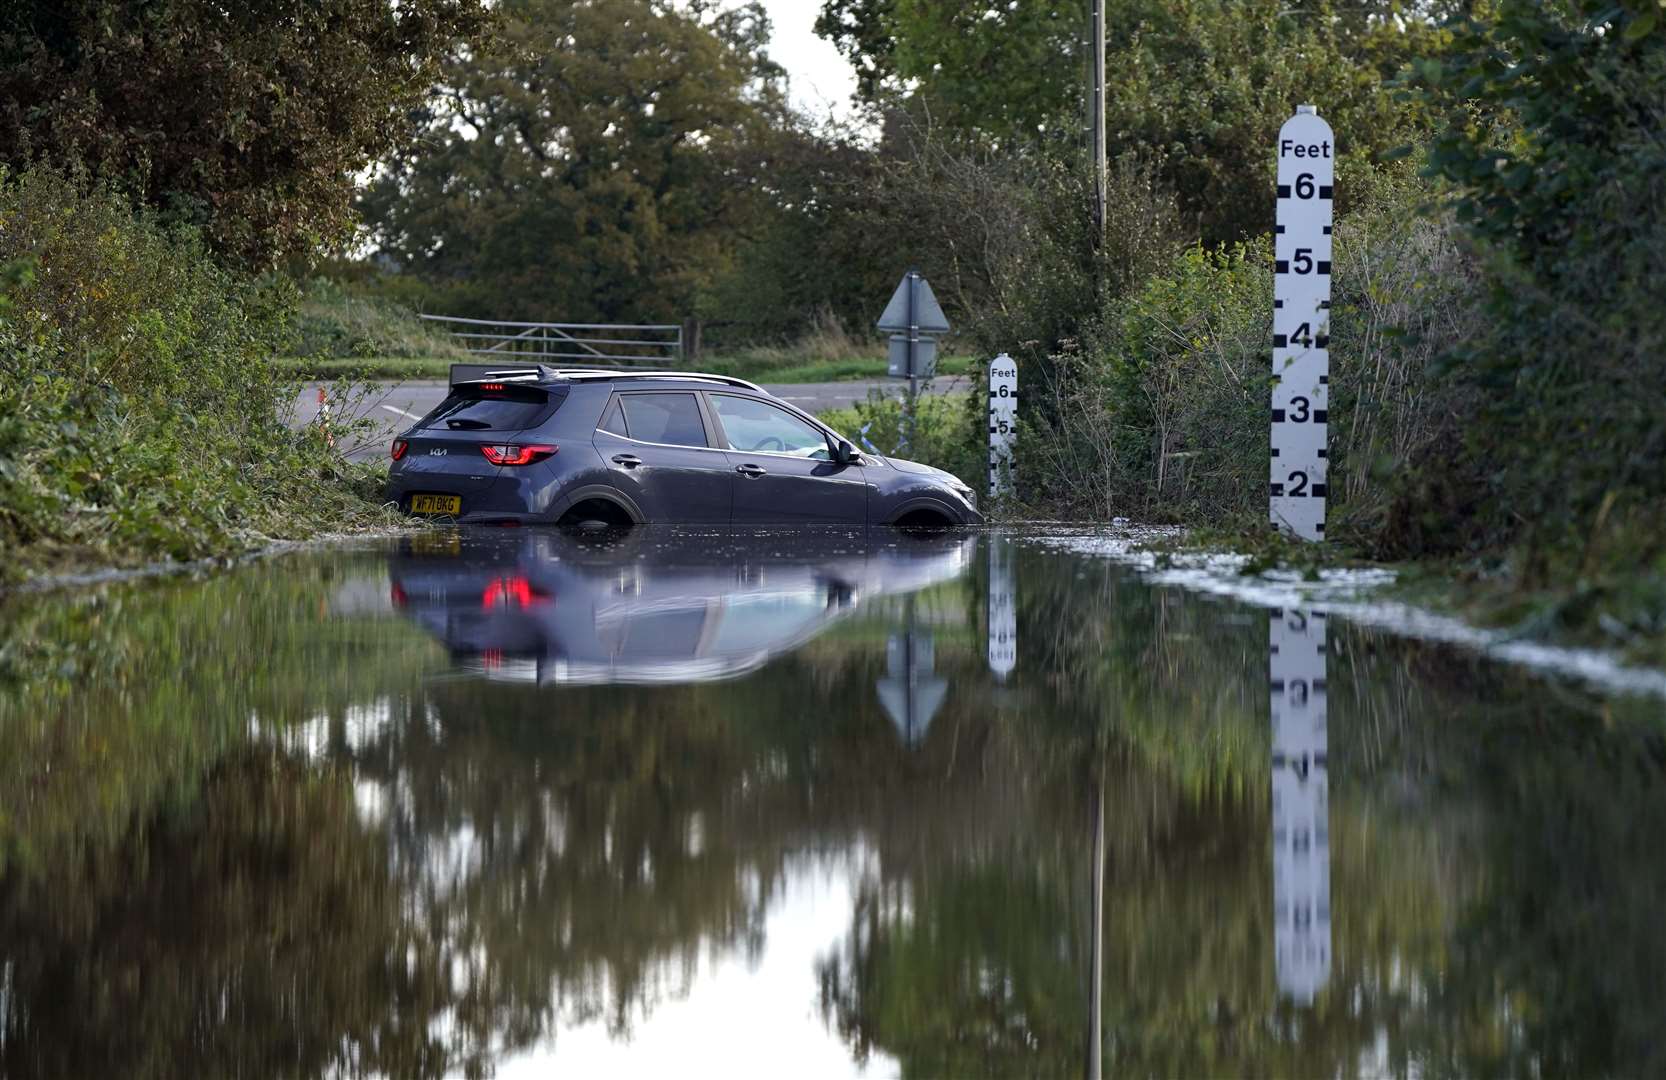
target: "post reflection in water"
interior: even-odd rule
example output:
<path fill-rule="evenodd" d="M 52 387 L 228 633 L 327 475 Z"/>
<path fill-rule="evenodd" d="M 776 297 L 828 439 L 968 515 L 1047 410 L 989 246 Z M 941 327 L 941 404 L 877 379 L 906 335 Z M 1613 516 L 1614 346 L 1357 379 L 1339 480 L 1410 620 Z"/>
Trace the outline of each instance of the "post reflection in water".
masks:
<path fill-rule="evenodd" d="M 1268 668 L 1270 689 L 1272 841 L 1276 979 L 1280 992 L 1304 1006 L 1329 982 L 1331 968 L 1331 906 L 1329 829 L 1327 679 L 1327 620 L 1324 613 L 1274 609 L 1269 620 Z"/>
<path fill-rule="evenodd" d="M 466 529 L 274 558 L 202 578 L 0 599 L 0 1076 L 669 1075 L 693 1062 L 721 1075 L 1061 1076 L 1102 1069 L 1105 1076 L 1664 1075 L 1661 901 L 1666 895 L 1666 742 L 1656 704 L 1597 695 L 1439 647 L 1292 610 L 1276 615 L 1168 586 L 1042 537 L 647 529 L 600 541 L 525 530 Z"/>

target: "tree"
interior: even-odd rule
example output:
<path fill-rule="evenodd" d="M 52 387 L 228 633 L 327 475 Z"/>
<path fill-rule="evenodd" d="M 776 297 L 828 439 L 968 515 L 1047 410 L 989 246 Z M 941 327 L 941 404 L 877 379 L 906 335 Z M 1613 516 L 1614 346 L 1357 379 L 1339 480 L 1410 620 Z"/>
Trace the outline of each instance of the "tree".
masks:
<path fill-rule="evenodd" d="M 230 5 L 180 0 L 23 0 L 0 6 L 0 160 L 12 164 L 40 161 L 91 173 L 175 218 L 203 226 L 217 251 L 228 259 L 260 266 L 286 256 L 304 255 L 349 233 L 354 175 L 397 146 L 410 133 L 408 112 L 432 83 L 439 57 L 457 38 L 478 33 L 487 22 L 485 0 L 254 0 Z"/>
<path fill-rule="evenodd" d="M 1383 85 L 1412 55 L 1430 55 L 1443 46 L 1438 20 L 1469 5 L 1463 0 L 1441 0 L 1416 18 L 1403 17 L 1390 0 L 1345 5 L 1323 0 L 1124 0 L 1107 4 L 1107 123 L 1110 153 L 1155 168 L 1207 242 L 1222 242 L 1256 235 L 1271 228 L 1271 149 L 1277 130 L 1298 103 L 1315 102 L 1339 132 L 1349 168 L 1366 166 L 1381 151 L 1406 140 L 1421 112 L 1389 94 Z M 912 96 L 924 99 L 939 122 L 1001 144 L 1078 144 L 1084 115 L 1086 0 L 969 6 L 932 0 L 826 0 L 818 26 L 864 74 L 858 92 L 877 102 Z"/>
<path fill-rule="evenodd" d="M 1440 462 L 1441 471 L 1468 477 L 1491 497 L 1479 516 L 1472 505 L 1439 506 L 1444 526 L 1479 517 L 1494 542 L 1525 541 L 1524 569 L 1530 581 L 1571 570 L 1582 580 L 1605 558 L 1628 570 L 1661 563 L 1666 515 L 1666 419 L 1657 392 L 1666 372 L 1666 313 L 1660 284 L 1666 274 L 1666 211 L 1660 164 L 1666 152 L 1666 29 L 1654 0 L 1627 2 L 1502 0 L 1488 16 L 1455 23 L 1453 47 L 1444 59 L 1417 64 L 1424 99 L 1445 121 L 1430 146 L 1426 171 L 1449 184 L 1455 217 L 1483 259 L 1486 332 L 1451 346 L 1453 381 L 1472 393 L 1461 421 L 1463 451 Z M 1552 564 L 1558 553 L 1571 553 L 1572 566 Z"/>
<path fill-rule="evenodd" d="M 620 321 L 669 318 L 688 313 L 701 290 L 732 261 L 732 245 L 747 233 L 760 198 L 757 175 L 737 165 L 787 115 L 781 72 L 764 54 L 770 25 L 756 2 L 725 11 L 715 0 L 515 0 L 503 4 L 504 35 L 485 50 L 454 55 L 426 114 L 427 134 L 415 152 L 397 157 L 362 199 L 376 246 L 446 293 L 449 307 L 485 315 Z"/>

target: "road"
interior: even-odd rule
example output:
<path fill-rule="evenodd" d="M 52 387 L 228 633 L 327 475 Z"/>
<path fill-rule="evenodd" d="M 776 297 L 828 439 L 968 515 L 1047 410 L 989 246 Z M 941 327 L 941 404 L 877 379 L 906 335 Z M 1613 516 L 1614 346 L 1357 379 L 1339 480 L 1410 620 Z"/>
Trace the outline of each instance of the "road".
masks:
<path fill-rule="evenodd" d="M 348 402 L 330 402 L 333 417 L 353 419 L 364 415 L 377 422 L 376 430 L 370 438 L 343 449 L 349 459 L 362 460 L 383 454 L 392 436 L 433 409 L 446 396 L 448 384 L 438 380 L 370 383 L 364 396 Z M 765 390 L 810 413 L 849 406 L 866 398 L 875 390 L 892 397 L 901 396 L 907 384 L 902 380 L 883 380 L 793 384 L 761 384 Z M 297 398 L 293 422 L 297 427 L 313 422 L 320 412 L 319 393 L 327 384 L 309 382 Z M 923 389 L 927 394 L 940 395 L 968 390 L 970 381 L 962 375 L 934 380 Z"/>

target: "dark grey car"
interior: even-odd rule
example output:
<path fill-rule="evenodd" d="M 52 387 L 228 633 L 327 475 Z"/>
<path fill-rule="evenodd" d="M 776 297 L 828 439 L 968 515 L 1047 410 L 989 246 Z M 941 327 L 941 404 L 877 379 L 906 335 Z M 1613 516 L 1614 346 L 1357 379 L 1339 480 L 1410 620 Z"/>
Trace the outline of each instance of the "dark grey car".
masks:
<path fill-rule="evenodd" d="M 944 470 L 855 450 L 841 435 L 799 409 L 742 380 L 713 375 L 454 365 L 449 397 L 395 440 L 386 497 L 408 512 L 447 517 L 463 522 L 547 523 L 878 524 L 909 526 L 956 526 L 982 523 L 971 488 Z"/>

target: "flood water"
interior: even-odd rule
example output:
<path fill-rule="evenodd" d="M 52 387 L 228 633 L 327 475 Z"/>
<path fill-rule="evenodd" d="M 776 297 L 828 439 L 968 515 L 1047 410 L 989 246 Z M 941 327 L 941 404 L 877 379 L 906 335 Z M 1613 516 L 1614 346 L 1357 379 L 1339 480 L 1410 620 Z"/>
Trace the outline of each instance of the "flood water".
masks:
<path fill-rule="evenodd" d="M 1666 710 L 1658 700 L 1613 697 L 1301 610 L 1268 610 L 1145 584 L 1128 569 L 1014 536 L 651 531 L 600 540 L 508 529 L 447 532 L 273 558 L 207 577 L 69 588 L 0 602 L 0 1073 L 9 1076 L 619 1075 L 826 1076 L 1642 1076 L 1666 1074 Z"/>

